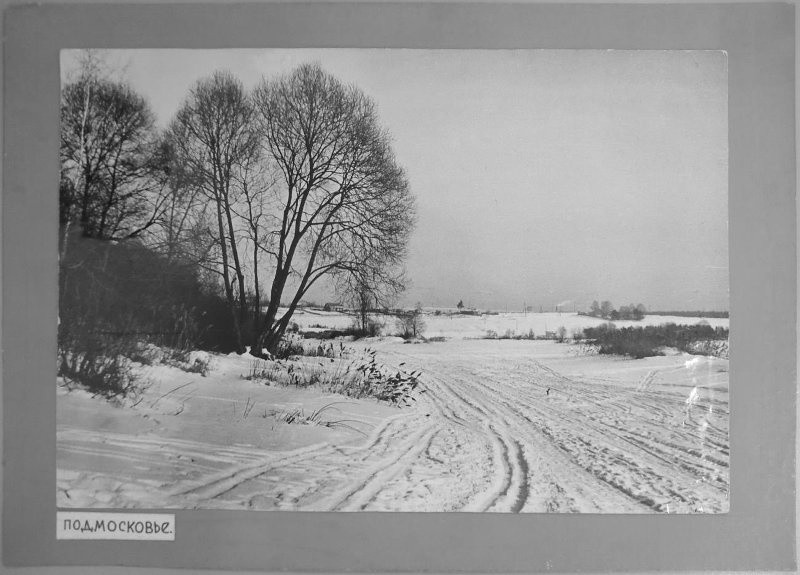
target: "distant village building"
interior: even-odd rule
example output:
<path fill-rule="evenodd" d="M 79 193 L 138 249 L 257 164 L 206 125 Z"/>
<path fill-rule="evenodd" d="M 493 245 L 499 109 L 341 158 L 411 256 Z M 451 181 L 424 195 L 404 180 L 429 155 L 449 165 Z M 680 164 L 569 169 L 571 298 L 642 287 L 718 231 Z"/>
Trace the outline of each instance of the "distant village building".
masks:
<path fill-rule="evenodd" d="M 344 310 L 345 312 L 343 304 L 330 302 L 324 304 L 323 309 L 325 311 L 343 312 Z"/>

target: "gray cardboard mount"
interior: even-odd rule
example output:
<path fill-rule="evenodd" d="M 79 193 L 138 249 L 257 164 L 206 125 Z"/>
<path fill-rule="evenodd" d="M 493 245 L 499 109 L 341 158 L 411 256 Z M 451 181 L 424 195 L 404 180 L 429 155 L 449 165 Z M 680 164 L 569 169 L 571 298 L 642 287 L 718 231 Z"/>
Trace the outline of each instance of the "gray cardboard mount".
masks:
<path fill-rule="evenodd" d="M 415 4 L 292 3 L 288 4 L 43 5 L 13 8 L 5 13 L 4 79 L 3 294 L 3 560 L 6 565 L 108 565 L 302 571 L 475 571 L 480 572 L 704 570 L 795 570 L 796 284 L 794 6 L 789 4 Z M 290 47 L 696 49 L 726 50 L 729 56 L 731 365 L 731 511 L 713 516 L 539 515 L 248 512 L 197 510 L 178 511 L 175 542 L 56 541 L 54 360 L 56 347 L 59 49 L 80 48 L 173 48 Z"/>

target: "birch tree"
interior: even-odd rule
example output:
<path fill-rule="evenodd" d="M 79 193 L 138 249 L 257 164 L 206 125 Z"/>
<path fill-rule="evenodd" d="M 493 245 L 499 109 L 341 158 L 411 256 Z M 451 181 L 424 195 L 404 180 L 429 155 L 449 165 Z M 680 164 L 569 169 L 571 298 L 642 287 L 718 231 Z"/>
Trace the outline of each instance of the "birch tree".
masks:
<path fill-rule="evenodd" d="M 64 86 L 61 93 L 60 148 L 61 173 L 60 194 L 60 218 L 66 234 L 74 223 L 79 224 L 83 237 L 118 240 L 138 236 L 153 224 L 163 206 L 163 173 L 154 152 L 159 144 L 152 111 L 144 98 L 123 82 L 114 81 L 102 75 L 94 61 L 88 59 L 78 77 Z"/>

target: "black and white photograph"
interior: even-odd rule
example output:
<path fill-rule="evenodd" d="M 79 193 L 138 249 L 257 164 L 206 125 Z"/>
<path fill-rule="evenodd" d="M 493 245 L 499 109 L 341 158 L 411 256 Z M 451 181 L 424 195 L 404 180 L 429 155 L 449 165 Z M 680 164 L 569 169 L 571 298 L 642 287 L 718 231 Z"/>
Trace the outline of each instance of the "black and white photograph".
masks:
<path fill-rule="evenodd" d="M 728 55 L 720 50 L 466 49 L 269 48 L 61 50 L 57 356 L 56 398 L 57 502 L 58 509 L 224 509 L 228 510 L 640 514 L 725 514 L 730 508 L 728 137 Z"/>

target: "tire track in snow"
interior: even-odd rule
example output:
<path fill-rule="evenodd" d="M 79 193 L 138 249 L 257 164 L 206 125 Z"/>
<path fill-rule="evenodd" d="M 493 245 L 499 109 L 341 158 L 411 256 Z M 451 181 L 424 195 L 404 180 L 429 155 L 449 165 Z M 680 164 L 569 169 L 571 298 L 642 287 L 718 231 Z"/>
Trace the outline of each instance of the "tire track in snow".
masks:
<path fill-rule="evenodd" d="M 533 494 L 531 481 L 535 481 L 537 498 L 542 508 L 528 510 L 553 511 L 562 510 L 575 511 L 576 501 L 561 485 L 568 486 L 583 502 L 583 507 L 600 508 L 597 502 L 599 493 L 590 494 L 574 481 L 576 476 L 595 477 L 573 461 L 570 453 L 561 450 L 553 451 L 551 444 L 554 438 L 541 434 L 531 420 L 525 417 L 526 424 L 520 424 L 522 413 L 503 397 L 499 397 L 486 377 L 480 385 L 474 381 L 474 374 L 459 375 L 467 368 L 453 364 L 447 374 L 427 363 L 424 374 L 434 376 L 435 381 L 457 399 L 478 418 L 496 423 L 498 428 L 513 429 L 513 434 L 531 444 L 531 450 L 548 452 L 550 464 L 560 460 L 560 466 L 548 465 L 547 461 L 542 461 L 533 469 L 525 458 L 521 443 L 505 437 L 510 433 L 488 433 L 494 447 L 495 479 L 485 491 L 477 495 L 464 509 L 472 511 L 491 509 L 497 511 L 521 510 L 526 507 L 527 499 Z M 595 486 L 602 494 L 601 501 L 616 501 L 619 508 L 633 511 L 639 504 L 636 500 L 620 501 L 616 490 L 609 491 L 601 482 Z M 556 383 L 563 384 L 572 381 L 549 368 L 539 370 L 547 377 L 553 377 Z M 464 389 L 462 393 L 454 392 L 457 380 Z M 558 474 L 549 467 L 561 467 L 562 471 Z M 511 453 L 519 453 L 519 457 L 512 457 Z"/>
<path fill-rule="evenodd" d="M 416 414 L 413 413 L 405 413 L 388 418 L 376 428 L 372 432 L 365 442 L 357 446 L 347 446 L 339 448 L 351 454 L 364 453 L 368 456 L 376 447 L 388 444 L 392 436 L 398 432 L 393 430 L 398 424 L 406 419 Z"/>
<path fill-rule="evenodd" d="M 327 443 L 314 445 L 289 452 L 273 459 L 259 461 L 254 464 L 230 467 L 220 473 L 206 476 L 199 480 L 185 482 L 171 492 L 170 496 L 188 495 L 195 499 L 202 500 L 215 498 L 233 489 L 246 481 L 253 479 L 277 467 L 316 457 L 327 452 L 333 451 L 333 447 Z"/>
<path fill-rule="evenodd" d="M 395 448 L 390 456 L 381 460 L 370 468 L 362 475 L 354 481 L 348 483 L 331 494 L 315 502 L 306 509 L 310 511 L 335 511 L 340 510 L 349 511 L 363 509 L 375 498 L 388 482 L 404 471 L 416 459 L 427 450 L 437 430 L 435 426 L 428 424 L 416 433 L 407 437 L 400 445 Z"/>
<path fill-rule="evenodd" d="M 538 414 L 540 421 L 563 422 L 558 435 L 547 429 L 547 434 L 552 437 L 555 445 L 587 471 L 617 490 L 628 495 L 639 503 L 662 511 L 663 506 L 655 501 L 653 497 L 687 503 L 693 508 L 702 507 L 697 496 L 679 493 L 674 486 L 675 464 L 682 471 L 688 472 L 689 476 L 685 483 L 692 484 L 698 476 L 697 472 L 685 462 L 678 463 L 660 456 L 652 451 L 649 444 L 633 441 L 628 431 L 591 416 L 579 422 L 573 421 L 562 412 L 549 410 L 553 413 L 530 403 L 523 404 L 530 415 L 524 414 L 513 405 L 508 397 L 504 397 L 507 406 L 535 424 L 529 416 Z M 617 448 L 614 439 L 630 446 L 640 455 L 638 459 L 632 459 L 604 448 L 596 451 L 586 439 L 591 439 L 597 444 L 610 446 L 612 450 Z M 722 493 L 727 492 L 727 483 L 704 480 L 706 484 L 712 484 Z M 633 483 L 613 472 L 614 466 L 626 469 Z M 562 438 L 564 430 L 569 430 L 567 435 L 574 435 L 574 439 L 585 437 L 576 445 L 572 438 Z M 581 456 L 588 451 L 593 452 L 591 459 L 587 460 Z M 650 466 L 641 467 L 639 463 L 650 461 Z M 494 391 L 500 396 L 504 396 L 496 387 Z M 515 397 L 515 405 L 519 405 L 519 397 Z M 575 427 L 581 431 L 575 436 Z M 695 487 L 705 492 L 705 487 Z M 658 487 L 653 481 L 660 481 Z M 641 482 L 637 488 L 637 481 Z"/>
<path fill-rule="evenodd" d="M 489 404 L 479 399 L 477 394 L 466 395 L 455 391 L 454 384 L 447 381 L 448 375 L 427 365 L 423 371 L 423 377 L 430 392 L 435 396 L 439 389 L 458 402 L 466 412 L 459 418 L 465 421 L 484 421 L 484 438 L 493 446 L 493 457 L 494 479 L 484 491 L 475 495 L 472 501 L 464 507 L 464 511 L 483 511 L 490 510 L 512 512 L 517 512 L 523 508 L 527 500 L 528 492 L 528 467 L 521 445 L 511 437 L 505 415 L 496 404 Z M 393 353 L 417 361 L 416 357 L 398 352 Z"/>
<path fill-rule="evenodd" d="M 655 386 L 656 369 L 641 378 L 619 386 L 605 381 L 572 380 L 529 356 L 513 367 L 494 350 L 438 354 L 421 346 L 409 355 L 389 346 L 380 352 L 391 358 L 402 357 L 422 368 L 421 382 L 426 391 L 414 407 L 381 421 L 361 443 L 321 444 L 290 452 L 269 452 L 243 447 L 220 448 L 196 442 L 152 438 L 108 437 L 101 442 L 59 428 L 59 441 L 76 442 L 70 449 L 112 451 L 117 443 L 136 456 L 157 448 L 166 460 L 174 455 L 194 456 L 229 468 L 172 486 L 173 503 L 236 507 L 249 502 L 251 507 L 310 510 L 451 509 L 500 512 L 587 511 L 639 512 L 657 510 L 665 500 L 678 501 L 686 508 L 706 499 L 692 494 L 728 486 L 723 480 L 687 491 L 684 477 L 694 477 L 727 463 L 725 419 L 706 421 L 691 412 L 686 428 L 664 428 L 663 419 L 671 414 L 661 407 L 680 400 L 679 392 L 664 392 L 663 379 Z M 194 475 L 209 471 L 183 464 Z M 678 452 L 687 454 L 672 461 Z"/>
<path fill-rule="evenodd" d="M 521 512 L 527 502 L 529 494 L 529 483 L 528 476 L 529 470 L 527 461 L 524 455 L 523 449 L 521 445 L 518 441 L 514 441 L 515 449 L 517 457 L 517 461 L 519 468 L 521 482 L 517 494 L 517 498 L 512 507 L 510 512 L 517 513 Z"/>
<path fill-rule="evenodd" d="M 487 421 L 486 426 L 493 448 L 492 462 L 495 470 L 494 479 L 487 489 L 477 495 L 464 507 L 464 511 L 481 512 L 491 509 L 503 497 L 507 494 L 511 484 L 512 473 L 506 444 L 502 442 L 497 434 Z"/>

